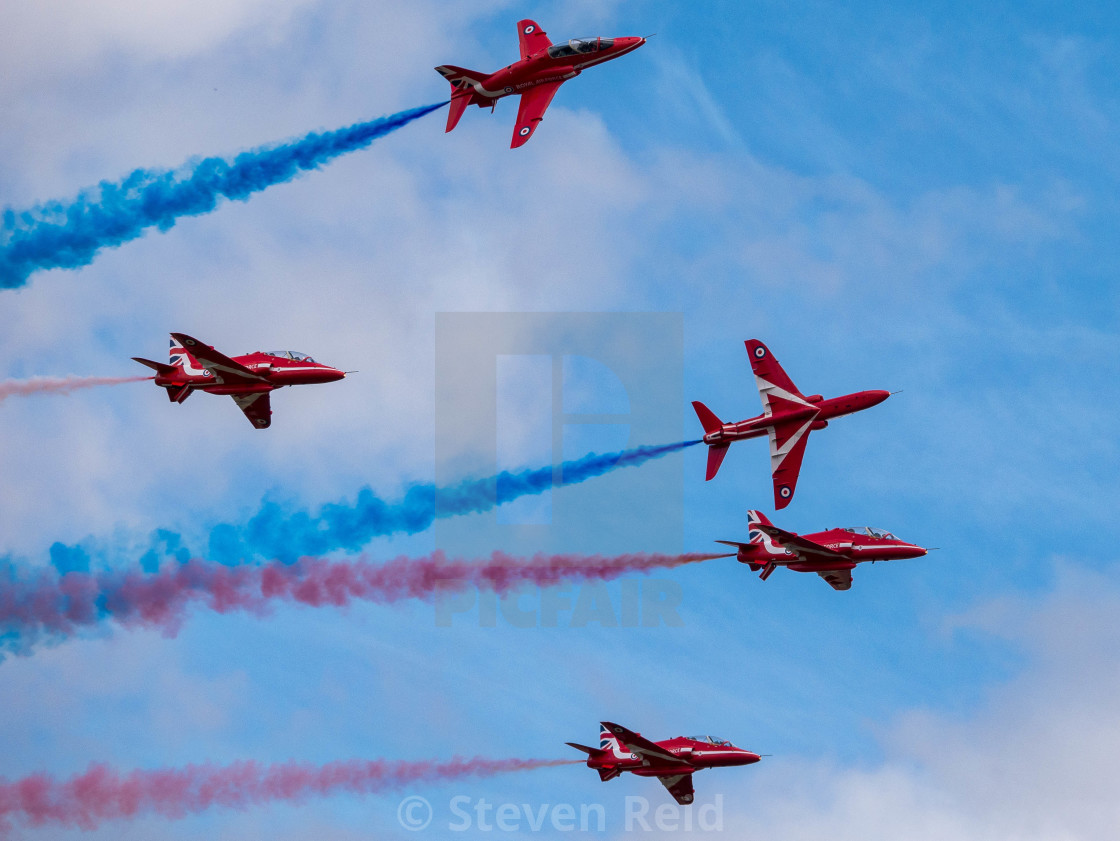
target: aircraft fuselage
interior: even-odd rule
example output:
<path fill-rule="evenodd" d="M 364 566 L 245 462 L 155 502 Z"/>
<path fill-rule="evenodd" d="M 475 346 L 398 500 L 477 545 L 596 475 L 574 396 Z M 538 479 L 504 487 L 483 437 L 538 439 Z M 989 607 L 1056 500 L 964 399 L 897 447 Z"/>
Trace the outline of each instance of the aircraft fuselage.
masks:
<path fill-rule="evenodd" d="M 741 545 L 737 554 L 737 560 L 753 567 L 766 565 L 778 559 L 780 564 L 796 571 L 814 572 L 825 570 L 852 568 L 858 563 L 869 561 L 887 561 L 917 558 L 927 554 L 927 549 L 895 538 L 879 538 L 838 528 L 799 536 L 805 540 L 842 555 L 844 559 L 784 561 L 780 559 L 796 556 L 796 552 L 782 546 L 779 540 Z"/>
<path fill-rule="evenodd" d="M 884 390 L 866 390 L 824 400 L 821 395 L 813 395 L 805 398 L 810 405 L 768 415 L 764 414 L 738 422 L 723 424 L 720 429 L 705 434 L 703 440 L 705 444 L 718 446 L 740 440 L 767 436 L 771 427 L 786 424 L 790 424 L 812 420 L 814 430 L 824 428 L 831 419 L 858 412 L 879 404 L 889 397 L 890 393 Z"/>
<path fill-rule="evenodd" d="M 552 57 L 550 51 L 558 49 L 566 49 L 568 45 L 557 45 L 541 50 L 491 74 L 471 86 L 475 93 L 486 100 L 493 101 L 506 96 L 520 94 L 539 85 L 566 81 L 580 74 L 585 68 L 606 62 L 632 51 L 645 43 L 645 39 L 638 37 L 620 37 L 608 39 L 586 39 L 580 43 L 610 44 L 592 52 Z M 489 102 L 476 100 L 476 104 L 481 107 L 487 106 Z"/>
<path fill-rule="evenodd" d="M 286 386 L 317 384 L 332 382 L 345 378 L 344 372 L 330 366 L 307 360 L 296 360 L 261 352 L 253 353 L 231 358 L 262 378 L 265 382 L 248 384 L 227 384 L 208 370 L 194 363 L 188 358 L 171 374 L 156 374 L 155 385 L 167 388 L 181 388 L 185 386 L 191 389 L 220 395 L 250 394 L 270 391 Z"/>
<path fill-rule="evenodd" d="M 707 768 L 738 766 L 752 764 L 760 760 L 760 755 L 731 745 L 719 746 L 685 737 L 675 738 L 654 743 L 670 753 L 689 763 L 691 768 L 686 771 L 676 764 L 658 763 L 656 759 L 648 759 L 627 751 L 604 751 L 604 756 L 589 756 L 586 765 L 591 768 L 633 773 L 637 776 L 652 777 L 683 773 L 690 773 Z"/>

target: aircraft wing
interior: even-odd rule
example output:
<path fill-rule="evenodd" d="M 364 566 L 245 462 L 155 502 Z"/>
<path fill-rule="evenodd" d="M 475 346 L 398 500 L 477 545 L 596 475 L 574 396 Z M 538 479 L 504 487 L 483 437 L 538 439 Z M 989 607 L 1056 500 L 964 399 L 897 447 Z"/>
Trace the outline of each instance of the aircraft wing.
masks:
<path fill-rule="evenodd" d="M 694 796 L 694 791 L 691 773 L 671 776 L 660 776 L 658 779 L 675 799 L 680 805 L 687 805 L 693 802 Z"/>
<path fill-rule="evenodd" d="M 619 739 L 622 745 L 632 752 L 642 757 L 656 760 L 663 763 L 679 764 L 683 767 L 692 767 L 691 763 L 620 725 L 609 722 L 600 723 Z"/>
<path fill-rule="evenodd" d="M 552 45 L 544 30 L 533 20 L 525 19 L 517 23 L 521 60 Z"/>
<path fill-rule="evenodd" d="M 819 571 L 818 574 L 837 591 L 845 591 L 851 588 L 852 580 L 851 569 L 840 569 L 838 570 L 829 570 Z"/>
<path fill-rule="evenodd" d="M 807 556 L 813 560 L 848 560 L 846 556 L 794 534 L 768 524 L 756 523 L 751 526 L 778 541 L 782 546 L 795 552 L 801 557 Z"/>
<path fill-rule="evenodd" d="M 745 342 L 752 368 L 760 394 L 765 414 L 770 416 L 775 408 L 781 408 L 780 400 L 800 406 L 810 406 L 779 363 L 773 356 L 765 344 L 757 340 L 752 339 Z M 771 406 L 773 400 L 779 401 L 779 405 Z"/>
<path fill-rule="evenodd" d="M 254 427 L 263 429 L 270 426 L 271 418 L 270 396 L 269 392 L 258 392 L 246 394 L 231 395 L 234 401 L 247 417 Z"/>
<path fill-rule="evenodd" d="M 563 82 L 557 81 L 536 86 L 522 94 L 512 141 L 511 148 L 516 148 L 525 144 L 531 137 L 557 91 Z"/>
<path fill-rule="evenodd" d="M 781 509 L 787 506 L 793 498 L 813 417 L 769 427 L 770 450 L 775 504 L 775 509 Z"/>
<path fill-rule="evenodd" d="M 266 379 L 216 350 L 185 334 L 171 333 L 197 361 L 204 368 L 212 374 L 216 384 L 243 385 L 266 383 Z"/>

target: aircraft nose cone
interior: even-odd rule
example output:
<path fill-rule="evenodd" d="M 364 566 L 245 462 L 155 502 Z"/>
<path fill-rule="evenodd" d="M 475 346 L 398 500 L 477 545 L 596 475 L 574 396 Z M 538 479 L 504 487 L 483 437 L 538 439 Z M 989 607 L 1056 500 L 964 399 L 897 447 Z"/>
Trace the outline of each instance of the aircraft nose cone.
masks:
<path fill-rule="evenodd" d="M 885 390 L 874 390 L 866 392 L 866 395 L 869 407 L 876 405 L 886 400 L 890 396 L 890 392 Z"/>
<path fill-rule="evenodd" d="M 345 372 L 337 369 L 327 367 L 324 372 L 328 382 L 340 380 L 346 377 Z"/>
<path fill-rule="evenodd" d="M 762 758 L 758 754 L 744 750 L 744 754 L 743 758 L 744 764 L 752 764 L 758 762 Z"/>

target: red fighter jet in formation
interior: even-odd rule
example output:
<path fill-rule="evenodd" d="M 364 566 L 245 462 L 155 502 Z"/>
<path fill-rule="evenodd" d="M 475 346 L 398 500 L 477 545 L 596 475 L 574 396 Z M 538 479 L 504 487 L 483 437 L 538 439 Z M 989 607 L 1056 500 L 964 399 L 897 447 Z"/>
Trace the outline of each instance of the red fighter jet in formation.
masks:
<path fill-rule="evenodd" d="M 750 510 L 748 514 L 749 530 L 747 543 L 719 540 L 721 544 L 737 547 L 737 560 L 760 572 L 760 578 L 765 581 L 779 565 L 800 572 L 815 572 L 836 590 L 849 590 L 852 583 L 852 570 L 858 563 L 916 558 L 927 554 L 928 549 L 900 540 L 889 532 L 871 527 L 836 528 L 812 534 L 800 535 L 777 528 L 760 511 Z"/>
<path fill-rule="evenodd" d="M 602 781 L 613 779 L 626 771 L 638 776 L 657 777 L 679 804 L 688 805 L 694 801 L 692 774 L 706 768 L 753 764 L 760 760 L 759 754 L 733 746 L 730 742 L 708 736 L 678 737 L 659 742 L 652 742 L 621 726 L 610 722 L 601 722 L 600 745 L 598 749 L 571 742 L 565 743 L 588 754 L 587 766 L 597 770 Z"/>
<path fill-rule="evenodd" d="M 271 422 L 270 393 L 283 386 L 325 383 L 342 379 L 346 373 L 315 361 L 308 355 L 291 351 L 258 352 L 231 358 L 185 334 L 171 332 L 170 365 L 138 357 L 134 360 L 156 371 L 155 384 L 166 389 L 170 401 L 181 404 L 196 390 L 214 394 L 229 395 L 256 428 L 268 428 Z"/>
<path fill-rule="evenodd" d="M 511 148 L 520 147 L 529 140 L 560 86 L 566 81 L 579 75 L 585 68 L 611 60 L 636 49 L 646 42 L 642 37 L 572 39 L 563 44 L 553 45 L 543 30 L 533 20 L 523 20 L 517 23 L 521 59 L 491 75 L 449 65 L 434 68 L 451 83 L 452 93 L 446 131 L 450 132 L 456 126 L 469 104 L 494 108 L 498 99 L 515 94 L 521 97 Z"/>
<path fill-rule="evenodd" d="M 692 403 L 705 432 L 703 442 L 709 445 L 706 480 L 710 480 L 716 475 L 731 442 L 769 435 L 775 507 L 782 510 L 792 500 L 810 430 L 824 429 L 831 419 L 863 410 L 878 404 L 890 396 L 890 392 L 879 390 L 863 391 L 825 400 L 820 394 L 804 396 L 796 387 L 766 346 L 759 340 L 746 340 L 746 346 L 764 409 L 762 415 L 735 423 L 724 423 L 702 403 L 696 401 Z"/>

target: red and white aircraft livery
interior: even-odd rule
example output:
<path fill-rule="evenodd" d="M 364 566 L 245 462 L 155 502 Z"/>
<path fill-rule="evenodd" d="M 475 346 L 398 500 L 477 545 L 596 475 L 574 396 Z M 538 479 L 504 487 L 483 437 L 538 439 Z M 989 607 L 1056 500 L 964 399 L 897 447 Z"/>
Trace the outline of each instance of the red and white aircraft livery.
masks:
<path fill-rule="evenodd" d="M 541 27 L 533 21 L 525 19 L 517 23 L 521 60 L 491 74 L 482 73 L 451 65 L 434 68 L 451 83 L 452 93 L 446 131 L 454 129 L 467 107 L 472 104 L 494 108 L 498 99 L 512 95 L 521 95 L 521 100 L 511 147 L 520 147 L 529 140 L 560 86 L 566 81 L 579 75 L 585 68 L 611 60 L 636 49 L 645 43 L 645 38 L 632 37 L 573 39 L 554 46 Z"/>
<path fill-rule="evenodd" d="M 733 746 L 730 742 L 708 736 L 678 737 L 659 742 L 652 742 L 621 726 L 610 722 L 601 722 L 600 745 L 598 749 L 571 742 L 565 743 L 588 754 L 587 766 L 597 770 L 602 781 L 610 780 L 625 772 L 647 777 L 657 777 L 679 804 L 688 805 L 694 801 L 692 776 L 695 772 L 707 768 L 746 765 L 758 762 L 761 755 Z"/>
<path fill-rule="evenodd" d="M 812 534 L 800 535 L 777 528 L 760 511 L 750 510 L 748 514 L 749 527 L 748 542 L 716 541 L 738 549 L 737 560 L 750 566 L 764 581 L 780 565 L 799 572 L 815 572 L 836 590 L 849 590 L 852 583 L 851 571 L 858 563 L 916 558 L 928 554 L 926 549 L 899 539 L 889 532 L 871 527 L 836 528 Z"/>
<path fill-rule="evenodd" d="M 134 360 L 156 371 L 155 384 L 166 389 L 170 401 L 182 404 L 195 390 L 230 396 L 254 426 L 261 429 L 269 427 L 271 422 L 270 392 L 283 386 L 324 383 L 343 379 L 345 372 L 317 362 L 308 355 L 291 351 L 256 352 L 231 358 L 185 334 L 171 332 L 170 365 L 138 357 Z"/>
<path fill-rule="evenodd" d="M 706 480 L 710 480 L 716 475 L 730 445 L 733 441 L 764 436 L 769 436 L 775 506 L 778 510 L 786 507 L 792 499 L 810 431 L 825 428 L 831 419 L 863 410 L 879 404 L 890 396 L 890 392 L 879 390 L 863 391 L 825 400 L 820 394 L 804 396 L 796 387 L 766 346 L 760 341 L 751 339 L 745 342 L 763 406 L 763 415 L 734 423 L 724 423 L 702 403 L 696 401 L 692 403 L 705 432 L 703 442 L 709 445 Z"/>

